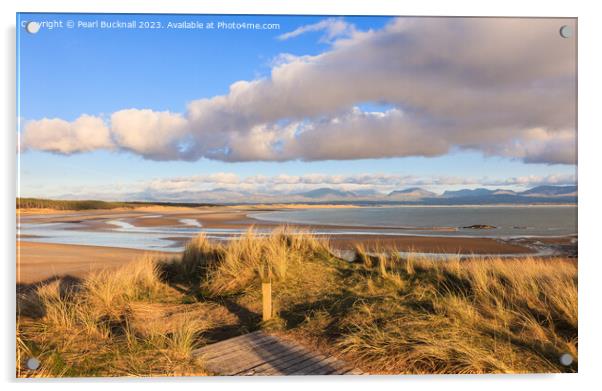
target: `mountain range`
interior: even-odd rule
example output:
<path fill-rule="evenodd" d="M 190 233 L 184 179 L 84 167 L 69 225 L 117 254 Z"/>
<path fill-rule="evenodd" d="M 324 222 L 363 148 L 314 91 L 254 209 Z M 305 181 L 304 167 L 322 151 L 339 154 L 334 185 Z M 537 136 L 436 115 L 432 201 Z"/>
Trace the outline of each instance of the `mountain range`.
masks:
<path fill-rule="evenodd" d="M 226 204 L 288 203 L 382 205 L 390 204 L 421 205 L 461 205 L 526 204 L 575 204 L 577 200 L 577 186 L 540 186 L 519 192 L 503 189 L 488 189 L 482 188 L 472 189 L 450 190 L 444 192 L 440 195 L 422 188 L 414 187 L 392 191 L 387 194 L 369 190 L 355 191 L 348 191 L 325 187 L 297 193 L 280 193 L 254 192 L 221 188 L 202 191 L 186 191 L 168 194 L 154 191 L 149 191 L 127 195 L 127 200 L 154 201 L 195 202 Z"/>

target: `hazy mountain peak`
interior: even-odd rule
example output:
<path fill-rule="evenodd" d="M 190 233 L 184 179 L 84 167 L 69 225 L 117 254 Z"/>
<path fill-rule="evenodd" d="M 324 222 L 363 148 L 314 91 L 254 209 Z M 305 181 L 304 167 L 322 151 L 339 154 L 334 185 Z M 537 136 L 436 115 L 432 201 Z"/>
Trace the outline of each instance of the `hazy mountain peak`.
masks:
<path fill-rule="evenodd" d="M 479 188 L 475 189 L 468 189 L 452 190 L 448 190 L 443 193 L 443 197 L 471 197 L 484 196 L 489 195 L 494 193 L 495 191 L 483 188 Z"/>
<path fill-rule="evenodd" d="M 339 190 L 331 188 L 320 188 L 312 190 L 306 192 L 298 193 L 299 195 L 310 198 L 315 198 L 336 197 L 351 197 L 355 196 L 355 193 L 349 191 Z"/>
<path fill-rule="evenodd" d="M 561 186 L 541 185 L 543 186 L 538 186 L 520 193 L 519 194 L 533 196 L 531 195 L 552 196 L 571 195 L 577 193 L 577 185 Z"/>
<path fill-rule="evenodd" d="M 429 197 L 434 197 L 437 195 L 430 191 L 417 187 L 408 188 L 399 190 L 394 190 L 387 195 L 390 197 L 400 196 L 420 198 Z"/>

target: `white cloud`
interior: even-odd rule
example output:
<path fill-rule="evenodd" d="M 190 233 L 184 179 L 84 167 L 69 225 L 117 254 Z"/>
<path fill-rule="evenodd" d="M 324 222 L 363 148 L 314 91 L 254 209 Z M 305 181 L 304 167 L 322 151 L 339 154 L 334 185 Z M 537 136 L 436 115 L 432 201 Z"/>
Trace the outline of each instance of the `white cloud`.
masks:
<path fill-rule="evenodd" d="M 509 186 L 532 187 L 543 185 L 573 185 L 577 183 L 577 178 L 575 174 L 552 174 L 544 176 L 533 175 L 513 177 L 502 179 L 492 179 L 484 178 L 479 181 L 484 186 Z"/>
<path fill-rule="evenodd" d="M 109 130 L 102 119 L 84 114 L 72 122 L 56 118 L 52 119 L 43 119 L 26 123 L 26 130 L 23 135 L 21 142 L 24 149 L 39 149 L 64 154 L 91 151 L 98 149 L 110 149 L 114 147 Z"/>
<path fill-rule="evenodd" d="M 352 31 L 335 41 L 329 50 L 314 56 L 280 56 L 269 78 L 232 83 L 228 94 L 191 101 L 185 114 L 131 109 L 115 113 L 111 118 L 111 130 L 116 147 L 153 159 L 196 160 L 203 157 L 226 161 L 266 161 L 346 159 L 443 155 L 454 149 L 476 150 L 488 155 L 519 159 L 525 162 L 576 164 L 575 41 L 559 38 L 557 25 L 574 23 L 567 19 L 398 18 L 378 31 Z M 56 132 L 55 137 L 45 137 L 41 121 L 32 121 L 24 128 L 29 147 L 63 153 L 86 151 L 96 148 L 113 148 L 112 144 L 101 143 L 89 145 L 69 132 Z M 287 33 L 287 38 L 318 29 L 340 32 L 346 30 L 331 19 Z M 362 111 L 358 107 L 369 102 L 386 104 L 391 110 L 380 113 Z"/>
<path fill-rule="evenodd" d="M 270 176 L 261 175 L 241 177 L 233 173 L 216 173 L 205 175 L 158 179 L 141 184 L 143 188 L 155 191 L 164 191 L 171 192 L 219 189 L 226 189 L 234 191 L 239 191 L 288 193 L 324 187 L 334 188 L 342 190 L 371 190 L 386 192 L 397 189 L 416 186 L 433 187 L 459 186 L 476 187 L 532 187 L 542 185 L 570 185 L 576 183 L 576 178 L 574 174 L 556 174 L 544 176 L 537 175 L 502 178 L 455 177 L 451 176 L 430 176 L 422 177 L 411 175 L 388 174 L 382 173 L 368 173 L 348 175 L 335 175 L 316 173 L 312 173 L 301 175 L 292 175 L 282 174 Z"/>
<path fill-rule="evenodd" d="M 329 42 L 338 37 L 350 36 L 356 31 L 354 25 L 347 23 L 341 18 L 328 18 L 313 24 L 301 26 L 290 32 L 285 33 L 278 36 L 278 40 L 285 40 L 297 37 L 300 35 L 310 32 L 324 31 L 325 35 L 320 40 L 324 42 Z"/>
<path fill-rule="evenodd" d="M 109 200 L 158 200 L 224 202 L 292 202 L 302 200 L 297 193 L 325 187 L 364 194 L 374 197 L 385 196 L 391 191 L 415 187 L 420 187 L 440 194 L 445 190 L 465 188 L 501 188 L 519 191 L 541 185 L 576 185 L 576 174 L 566 174 L 532 175 L 502 178 L 446 176 L 422 176 L 382 173 L 365 173 L 349 175 L 336 175 L 320 173 L 312 173 L 301 175 L 256 175 L 243 177 L 231 172 L 175 177 L 168 177 L 142 181 L 106 185 L 68 187 L 64 186 L 53 190 L 46 188 L 39 194 L 28 194 L 28 196 L 40 196 L 60 198 L 68 194 L 68 198 L 104 199 Z"/>
<path fill-rule="evenodd" d="M 111 117 L 111 128 L 117 144 L 122 148 L 134 151 L 148 157 L 160 160 L 177 158 L 181 150 L 182 140 L 187 131 L 187 122 L 181 115 L 168 112 L 158 112 L 150 110 L 127 109 L 113 113 Z"/>

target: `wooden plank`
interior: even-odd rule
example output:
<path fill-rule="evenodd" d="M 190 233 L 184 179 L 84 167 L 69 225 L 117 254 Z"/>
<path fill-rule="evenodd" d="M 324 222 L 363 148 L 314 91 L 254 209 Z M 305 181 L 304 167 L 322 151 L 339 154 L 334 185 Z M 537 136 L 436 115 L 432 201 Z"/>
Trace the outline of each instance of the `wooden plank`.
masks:
<path fill-rule="evenodd" d="M 211 360 L 211 366 L 220 366 L 220 373 L 224 375 L 230 375 L 253 367 L 262 363 L 273 355 L 281 352 L 285 352 L 287 348 L 281 346 L 276 343 L 261 345 L 255 349 L 243 350 L 239 354 L 222 358 Z"/>
<path fill-rule="evenodd" d="M 310 355 L 304 348 L 297 346 L 293 346 L 292 348 L 284 350 L 279 354 L 269 357 L 262 363 L 247 370 L 236 373 L 235 375 L 257 375 L 272 370 L 276 372 L 281 370 L 301 360 L 307 359 Z"/>
<path fill-rule="evenodd" d="M 269 357 L 263 362 L 249 369 L 251 371 L 254 373 L 258 373 L 271 368 L 275 365 L 282 365 L 295 358 L 302 354 L 303 352 L 299 347 L 295 347 L 292 349 L 288 349 L 284 350 L 280 353 L 273 357 Z M 241 372 L 236 374 L 244 374 L 245 370 Z"/>
<path fill-rule="evenodd" d="M 206 360 L 218 358 L 222 358 L 240 353 L 243 351 L 252 350 L 264 345 L 276 343 L 278 341 L 272 337 L 266 337 L 264 338 L 246 341 L 243 343 L 237 345 L 229 346 L 225 349 L 221 350 L 220 349 L 212 350 L 208 351 L 197 356 Z"/>
<path fill-rule="evenodd" d="M 264 335 L 268 335 L 263 332 L 263 331 L 260 330 L 256 330 L 256 331 L 239 335 L 240 336 L 233 337 L 226 340 L 220 341 L 204 347 L 197 350 L 201 350 L 208 347 L 214 346 L 218 346 L 243 340 L 250 337 Z"/>
<path fill-rule="evenodd" d="M 353 368 L 343 361 L 331 356 L 329 357 L 312 352 L 299 345 L 285 341 L 260 331 L 256 331 L 203 347 L 194 351 L 193 355 L 203 360 L 206 369 L 218 375 L 244 375 L 259 376 L 282 375 L 358 375 L 366 373 Z"/>
<path fill-rule="evenodd" d="M 306 374 L 315 375 L 324 375 L 337 374 L 344 371 L 348 368 L 347 364 L 341 361 L 334 357 L 329 357 L 321 363 L 327 364 L 321 368 L 316 371 L 312 371 Z"/>
<path fill-rule="evenodd" d="M 276 337 L 269 336 L 260 340 L 249 341 L 234 348 L 226 352 L 221 353 L 216 359 L 221 359 L 227 356 L 234 354 L 244 354 L 249 351 L 257 351 L 266 347 L 267 346 L 275 344 L 279 346 L 280 342 Z"/>
<path fill-rule="evenodd" d="M 224 367 L 222 371 L 223 375 L 233 375 L 242 371 L 247 371 L 266 362 L 266 360 L 275 359 L 280 355 L 285 354 L 288 349 L 274 345 L 270 345 L 265 349 L 260 352 L 254 351 L 240 357 L 240 359 L 236 361 L 231 361 L 224 363 Z"/>
<path fill-rule="evenodd" d="M 251 370 L 253 368 L 266 362 L 272 361 L 272 362 L 286 355 L 290 354 L 291 347 L 281 344 L 271 344 L 263 347 L 253 352 L 243 359 L 242 363 L 233 363 L 228 366 L 233 369 L 222 372 L 227 375 L 233 375 L 239 372 Z"/>
<path fill-rule="evenodd" d="M 294 374 L 306 368 L 314 365 L 318 363 L 326 358 L 325 356 L 316 354 L 312 354 L 309 358 L 309 359 L 299 363 L 293 366 L 288 369 L 286 374 L 289 375 Z"/>
<path fill-rule="evenodd" d="M 269 368 L 257 373 L 257 375 L 267 376 L 270 375 L 287 375 L 291 367 L 305 361 L 310 360 L 313 356 L 313 354 L 306 351 L 289 359 L 283 363 L 278 363 L 277 365 L 271 364 Z"/>
<path fill-rule="evenodd" d="M 333 358 L 329 358 L 322 356 L 324 358 L 313 363 L 313 364 L 297 370 L 289 375 L 301 375 L 322 374 L 323 370 L 332 371 L 336 370 L 332 366 L 331 368 L 330 363 Z"/>
<path fill-rule="evenodd" d="M 217 358 L 221 358 L 235 354 L 241 351 L 254 349 L 260 346 L 277 342 L 277 339 L 271 336 L 264 336 L 242 341 L 238 344 L 227 345 L 223 347 L 218 347 L 200 352 L 194 352 L 193 355 L 206 360 Z"/>
<path fill-rule="evenodd" d="M 261 331 L 256 331 L 254 332 L 245 334 L 222 341 L 218 342 L 208 345 L 202 347 L 194 350 L 193 353 L 195 355 L 208 351 L 212 350 L 221 349 L 228 346 L 235 346 L 246 341 L 258 338 L 262 338 L 268 336 Z"/>
<path fill-rule="evenodd" d="M 317 373 L 315 374 L 334 375 L 338 375 L 347 372 L 352 369 L 348 364 L 338 359 L 333 357 L 329 357 L 326 361 L 328 362 L 328 368 L 330 368 L 330 370 L 324 373 Z"/>
<path fill-rule="evenodd" d="M 231 341 L 230 339 L 204 346 L 200 348 L 196 349 L 192 352 L 193 356 L 199 356 L 210 352 L 221 351 L 227 350 L 240 345 L 250 340 L 253 340 L 262 337 L 262 334 L 250 333 L 252 334 L 246 334 L 236 337 L 237 341 Z"/>
<path fill-rule="evenodd" d="M 259 374 L 272 369 L 276 370 L 283 369 L 289 366 L 294 364 L 295 360 L 300 361 L 301 359 L 305 359 L 309 357 L 309 353 L 303 348 L 298 346 L 294 346 L 293 348 L 285 352 L 275 360 L 269 360 L 255 367 L 251 368 L 248 372 L 252 372 L 254 374 Z M 241 373 L 236 374 L 245 375 L 249 375 L 246 373 Z"/>
<path fill-rule="evenodd" d="M 277 340 L 273 338 L 267 338 L 259 341 L 251 341 L 243 345 L 238 346 L 226 352 L 215 351 L 208 354 L 203 355 L 199 356 L 200 360 L 218 362 L 231 360 L 241 356 L 249 355 L 249 352 L 253 352 L 271 345 L 277 344 Z"/>
<path fill-rule="evenodd" d="M 313 362 L 312 366 L 320 363 L 315 361 L 315 354 L 310 354 L 312 355 L 302 357 L 301 356 L 277 368 L 268 369 L 262 372 L 255 373 L 255 375 L 263 376 L 266 375 L 304 375 L 308 374 L 312 375 L 316 374 L 333 375 L 364 374 L 363 372 L 355 373 L 357 370 L 351 367 L 346 363 L 339 360 L 329 362 L 327 366 L 323 367 L 324 371 L 313 371 L 310 373 L 300 373 L 306 371 L 307 365 Z"/>

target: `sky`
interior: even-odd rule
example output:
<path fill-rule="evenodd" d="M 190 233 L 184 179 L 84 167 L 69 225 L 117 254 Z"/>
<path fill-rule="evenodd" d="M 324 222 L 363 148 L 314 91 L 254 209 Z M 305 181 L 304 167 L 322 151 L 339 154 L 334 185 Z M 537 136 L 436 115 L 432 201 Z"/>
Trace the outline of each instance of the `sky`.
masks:
<path fill-rule="evenodd" d="M 520 190 L 543 184 L 559 185 L 576 184 L 576 38 L 562 38 L 558 31 L 563 24 L 576 28 L 574 19 L 442 18 L 292 16 L 18 14 L 18 76 L 17 89 L 20 144 L 20 196 L 53 198 L 146 199 L 201 201 L 207 191 L 289 194 L 323 187 L 381 193 L 418 186 L 438 193 L 461 188 L 503 188 Z M 42 26 L 36 34 L 28 33 L 23 26 L 33 20 Z"/>

